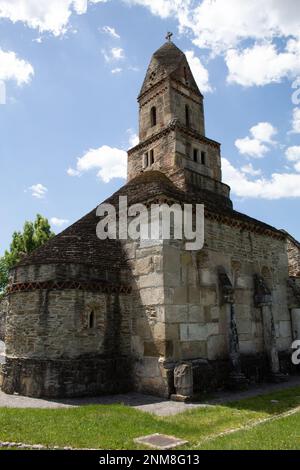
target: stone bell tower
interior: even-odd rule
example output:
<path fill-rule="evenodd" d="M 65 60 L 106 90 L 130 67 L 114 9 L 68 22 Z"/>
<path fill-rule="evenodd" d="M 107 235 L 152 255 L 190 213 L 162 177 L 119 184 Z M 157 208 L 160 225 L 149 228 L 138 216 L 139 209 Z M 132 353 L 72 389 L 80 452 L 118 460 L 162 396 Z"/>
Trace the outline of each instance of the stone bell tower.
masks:
<path fill-rule="evenodd" d="M 139 106 L 139 133 L 140 143 L 128 152 L 128 181 L 146 171 L 157 170 L 167 175 L 177 187 L 185 191 L 196 192 L 200 190 L 213 193 L 220 202 L 230 207 L 231 203 L 229 196 L 230 188 L 222 182 L 220 148 L 220 144 L 210 139 L 205 136 L 205 123 L 203 101 L 203 97 L 193 76 L 185 54 L 172 42 L 170 33 L 166 43 L 153 54 L 138 100 Z"/>

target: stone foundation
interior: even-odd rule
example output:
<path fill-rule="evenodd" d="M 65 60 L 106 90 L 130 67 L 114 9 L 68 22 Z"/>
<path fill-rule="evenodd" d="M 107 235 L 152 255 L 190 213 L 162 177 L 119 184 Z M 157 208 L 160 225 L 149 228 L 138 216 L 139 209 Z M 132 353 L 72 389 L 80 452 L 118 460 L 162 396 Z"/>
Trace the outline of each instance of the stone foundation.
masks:
<path fill-rule="evenodd" d="M 21 395 L 39 398 L 39 397 L 56 398 L 92 396 L 103 394 L 124 393 L 130 391 L 130 385 L 132 381 L 131 374 L 131 360 L 127 357 L 108 358 L 96 357 L 87 358 L 52 360 L 30 360 L 6 358 L 6 363 L 2 367 L 2 391 L 8 394 L 12 394 L 17 393 Z"/>

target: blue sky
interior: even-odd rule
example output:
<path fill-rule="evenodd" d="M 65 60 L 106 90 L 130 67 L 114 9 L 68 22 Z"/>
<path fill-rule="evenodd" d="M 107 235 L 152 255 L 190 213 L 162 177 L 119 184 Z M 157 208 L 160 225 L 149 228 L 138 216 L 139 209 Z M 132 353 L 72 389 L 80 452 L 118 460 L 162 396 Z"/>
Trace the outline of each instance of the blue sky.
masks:
<path fill-rule="evenodd" d="M 174 42 L 187 54 L 196 78 L 205 96 L 206 135 L 222 143 L 224 181 L 232 186 L 232 197 L 236 209 L 283 229 L 300 239 L 300 223 L 298 215 L 300 192 L 300 97 L 300 43 L 300 6 L 297 0 L 265 0 L 263 8 L 260 1 L 245 2 L 226 0 L 227 8 L 221 0 L 160 0 L 0 0 L 0 176 L 1 216 L 0 253 L 8 248 L 13 231 L 22 227 L 25 220 L 32 220 L 38 212 L 47 216 L 56 232 L 78 219 L 123 185 L 126 168 L 126 151 L 136 140 L 138 117 L 137 97 L 152 53 L 164 42 L 167 31 L 174 31 Z"/>

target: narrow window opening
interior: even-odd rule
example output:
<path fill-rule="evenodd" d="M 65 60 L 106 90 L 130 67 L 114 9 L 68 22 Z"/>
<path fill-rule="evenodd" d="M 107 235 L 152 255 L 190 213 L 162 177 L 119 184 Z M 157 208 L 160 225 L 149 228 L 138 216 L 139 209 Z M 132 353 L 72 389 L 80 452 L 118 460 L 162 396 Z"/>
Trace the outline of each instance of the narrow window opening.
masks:
<path fill-rule="evenodd" d="M 201 154 L 201 164 L 206 165 L 206 152 L 202 151 Z"/>
<path fill-rule="evenodd" d="M 187 69 L 188 68 L 184 67 L 184 77 L 186 84 L 188 84 L 188 80 Z"/>
<path fill-rule="evenodd" d="M 155 106 L 151 108 L 151 127 L 156 126 L 157 122 L 157 111 Z"/>
<path fill-rule="evenodd" d="M 185 110 L 186 126 L 189 127 L 190 127 L 190 110 L 188 105 L 185 106 Z"/>
<path fill-rule="evenodd" d="M 193 152 L 193 158 L 194 162 L 198 162 L 198 149 L 194 149 Z"/>
<path fill-rule="evenodd" d="M 154 163 L 154 150 L 151 150 L 150 153 L 150 165 L 153 165 Z"/>
<path fill-rule="evenodd" d="M 93 329 L 95 326 L 95 316 L 94 311 L 91 311 L 89 317 L 89 329 Z"/>

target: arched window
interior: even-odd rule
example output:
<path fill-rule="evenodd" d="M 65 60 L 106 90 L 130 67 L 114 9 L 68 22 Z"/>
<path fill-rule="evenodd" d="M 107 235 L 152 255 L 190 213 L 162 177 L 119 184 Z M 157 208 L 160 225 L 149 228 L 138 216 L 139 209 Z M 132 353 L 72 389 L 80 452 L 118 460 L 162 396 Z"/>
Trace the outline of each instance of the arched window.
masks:
<path fill-rule="evenodd" d="M 91 311 L 89 315 L 89 329 L 93 329 L 95 326 L 95 316 L 94 311 Z"/>
<path fill-rule="evenodd" d="M 156 126 L 157 122 L 157 111 L 155 106 L 151 108 L 151 127 Z"/>
<path fill-rule="evenodd" d="M 185 108 L 185 112 L 186 126 L 189 127 L 190 127 L 190 109 L 188 105 L 186 105 Z"/>

